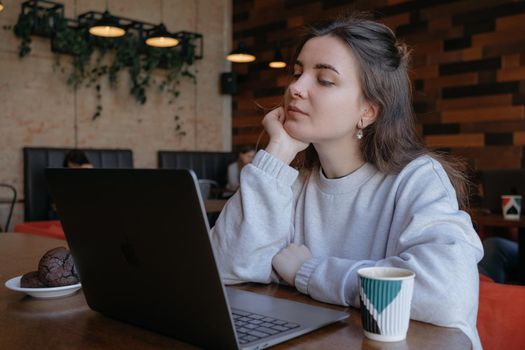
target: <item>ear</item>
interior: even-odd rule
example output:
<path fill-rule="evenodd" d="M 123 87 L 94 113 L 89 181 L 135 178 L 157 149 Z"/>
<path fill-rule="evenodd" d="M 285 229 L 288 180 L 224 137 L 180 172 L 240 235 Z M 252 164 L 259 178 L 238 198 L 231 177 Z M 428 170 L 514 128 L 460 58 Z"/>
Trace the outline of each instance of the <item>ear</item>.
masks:
<path fill-rule="evenodd" d="M 379 112 L 379 108 L 375 105 L 367 102 L 365 105 L 361 118 L 363 126 L 363 128 L 365 128 L 370 125 L 374 123 L 376 120 Z"/>

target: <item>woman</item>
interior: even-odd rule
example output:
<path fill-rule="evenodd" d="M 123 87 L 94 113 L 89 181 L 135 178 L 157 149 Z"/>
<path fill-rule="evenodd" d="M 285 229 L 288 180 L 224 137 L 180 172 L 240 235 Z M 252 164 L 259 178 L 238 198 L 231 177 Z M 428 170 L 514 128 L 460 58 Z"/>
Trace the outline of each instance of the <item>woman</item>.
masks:
<path fill-rule="evenodd" d="M 229 195 L 232 195 L 239 188 L 240 182 L 240 173 L 243 167 L 248 164 L 252 161 L 255 154 L 255 149 L 251 146 L 244 146 L 239 150 L 239 154 L 237 160 L 228 166 L 227 178 L 227 182 L 226 189 L 230 191 Z"/>
<path fill-rule="evenodd" d="M 293 79 L 285 93 L 283 106 L 268 113 L 262 123 L 270 138 L 267 148 L 257 153 L 252 163 L 243 168 L 240 189 L 225 207 L 212 232 L 212 238 L 222 276 L 228 284 L 249 281 L 267 283 L 281 279 L 317 300 L 342 305 L 359 306 L 357 269 L 369 266 L 392 266 L 410 269 L 416 273 L 411 315 L 413 319 L 444 326 L 459 328 L 469 336 L 476 350 L 481 347 L 476 329 L 478 282 L 477 263 L 483 255 L 481 244 L 468 215 L 460 209 L 466 198 L 464 177 L 454 164 L 431 153 L 422 146 L 415 132 L 410 83 L 407 73 L 408 53 L 386 26 L 354 16 L 312 26 L 299 46 L 293 62 Z M 298 162 L 300 171 L 288 166 L 295 157 Z"/>

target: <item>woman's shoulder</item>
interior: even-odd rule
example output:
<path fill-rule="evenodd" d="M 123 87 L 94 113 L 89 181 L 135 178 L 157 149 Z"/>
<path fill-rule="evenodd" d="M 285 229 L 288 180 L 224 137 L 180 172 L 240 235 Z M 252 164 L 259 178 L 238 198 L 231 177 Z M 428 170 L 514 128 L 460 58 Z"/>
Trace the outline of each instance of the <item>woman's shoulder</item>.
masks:
<path fill-rule="evenodd" d="M 445 191 L 450 198 L 456 198 L 453 186 L 442 164 L 435 158 L 428 154 L 422 155 L 409 162 L 398 175 L 398 181 L 401 187 L 405 188 L 418 189 L 415 193 L 421 192 L 434 191 L 440 192 Z"/>
<path fill-rule="evenodd" d="M 427 175 L 433 174 L 439 177 L 444 177 L 448 178 L 444 169 L 440 162 L 429 154 L 425 154 L 417 157 L 408 163 L 402 170 L 399 175 L 402 176 L 414 176 L 426 174 Z"/>

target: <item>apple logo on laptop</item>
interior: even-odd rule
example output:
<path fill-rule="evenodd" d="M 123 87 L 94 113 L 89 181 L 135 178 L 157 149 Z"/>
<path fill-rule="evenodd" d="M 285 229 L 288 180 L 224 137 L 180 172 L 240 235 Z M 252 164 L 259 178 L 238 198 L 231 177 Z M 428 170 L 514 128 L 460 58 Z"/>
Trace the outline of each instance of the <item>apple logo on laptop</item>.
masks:
<path fill-rule="evenodd" d="M 133 267 L 137 267 L 139 264 L 139 260 L 137 255 L 135 251 L 134 244 L 130 243 L 127 237 L 125 237 L 125 241 L 121 246 L 121 250 L 127 263 Z"/>

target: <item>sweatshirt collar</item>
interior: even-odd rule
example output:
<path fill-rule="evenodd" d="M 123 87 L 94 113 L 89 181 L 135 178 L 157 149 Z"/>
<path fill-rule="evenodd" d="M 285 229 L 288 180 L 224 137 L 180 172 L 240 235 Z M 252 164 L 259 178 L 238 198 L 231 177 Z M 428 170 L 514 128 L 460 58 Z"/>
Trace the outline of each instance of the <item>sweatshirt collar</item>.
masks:
<path fill-rule="evenodd" d="M 369 163 L 365 163 L 359 168 L 350 174 L 340 178 L 332 179 L 326 178 L 322 171 L 321 166 L 316 173 L 316 181 L 321 191 L 330 194 L 339 194 L 351 192 L 357 189 L 372 176 L 378 172 L 377 168 L 373 165 Z"/>

